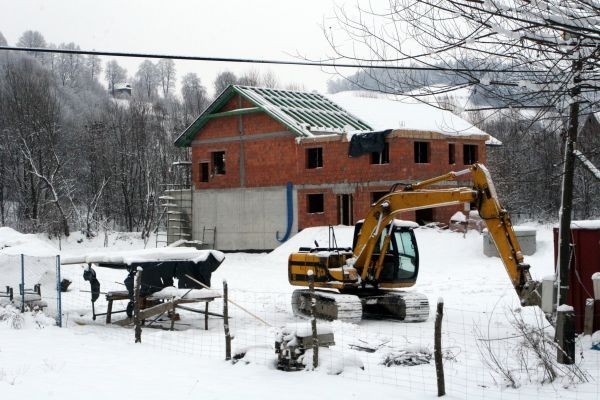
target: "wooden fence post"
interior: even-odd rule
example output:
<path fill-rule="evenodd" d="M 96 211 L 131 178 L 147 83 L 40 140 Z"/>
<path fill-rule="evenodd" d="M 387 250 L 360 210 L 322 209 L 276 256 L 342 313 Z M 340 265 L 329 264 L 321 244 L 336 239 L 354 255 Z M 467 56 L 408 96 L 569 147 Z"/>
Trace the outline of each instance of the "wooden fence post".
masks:
<path fill-rule="evenodd" d="M 141 343 L 141 332 L 142 332 L 140 316 L 140 307 L 141 297 L 140 295 L 142 270 L 139 266 L 135 274 L 134 285 L 134 313 L 135 335 L 135 343 Z"/>
<path fill-rule="evenodd" d="M 229 328 L 228 307 L 228 288 L 227 281 L 223 279 L 223 312 L 224 322 L 225 344 L 226 360 L 231 360 L 231 337 Z"/>
<path fill-rule="evenodd" d="M 316 300 L 314 288 L 314 274 L 312 269 L 307 272 L 308 276 L 311 302 L 311 326 L 312 330 L 313 350 L 313 368 L 318 368 L 319 346 L 319 342 L 317 329 L 316 310 Z"/>
<path fill-rule="evenodd" d="M 594 319 L 594 299 L 588 298 L 586 301 L 584 319 L 584 335 L 593 335 Z"/>
<path fill-rule="evenodd" d="M 436 317 L 435 321 L 434 346 L 434 355 L 437 381 L 438 393 L 438 397 L 445 395 L 445 384 L 442 353 L 441 346 L 441 333 L 443 313 L 443 298 L 438 299 Z"/>

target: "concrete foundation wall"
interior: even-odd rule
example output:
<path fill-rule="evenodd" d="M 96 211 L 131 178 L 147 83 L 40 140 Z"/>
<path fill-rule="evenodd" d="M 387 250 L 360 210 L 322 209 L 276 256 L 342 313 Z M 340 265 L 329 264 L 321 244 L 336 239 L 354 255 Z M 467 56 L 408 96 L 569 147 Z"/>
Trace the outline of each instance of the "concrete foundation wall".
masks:
<path fill-rule="evenodd" d="M 276 239 L 276 231 L 281 239 L 287 230 L 287 203 L 285 186 L 263 188 L 225 189 L 209 189 L 195 190 L 193 196 L 193 240 L 202 240 L 203 227 L 210 228 L 216 227 L 215 249 L 224 250 L 273 249 L 280 244 Z M 298 229 L 297 218 L 296 189 L 292 193 L 293 203 L 293 222 L 291 235 L 296 234 Z"/>
<path fill-rule="evenodd" d="M 517 237 L 523 255 L 529 256 L 535 254 L 537 249 L 536 240 L 536 229 L 530 228 L 514 227 L 515 234 Z M 483 251 L 486 256 L 491 257 L 499 257 L 499 254 L 491 237 L 488 232 L 485 232 L 483 236 Z"/>

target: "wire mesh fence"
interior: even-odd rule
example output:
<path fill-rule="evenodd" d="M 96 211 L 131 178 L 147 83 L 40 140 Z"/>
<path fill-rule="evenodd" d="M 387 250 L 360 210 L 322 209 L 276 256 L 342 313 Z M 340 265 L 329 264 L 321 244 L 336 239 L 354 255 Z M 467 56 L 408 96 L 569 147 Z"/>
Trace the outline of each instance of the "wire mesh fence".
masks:
<path fill-rule="evenodd" d="M 515 308 L 482 312 L 475 307 L 456 308 L 446 303 L 442 327 L 442 346 L 447 393 L 455 398 L 474 399 L 560 398 L 565 399 L 600 399 L 600 352 L 591 350 L 590 337 L 578 338 L 578 352 L 575 366 L 544 365 L 543 354 L 555 358 L 556 348 L 551 345 L 553 331 L 538 311 Z M 365 319 L 359 325 L 338 321 L 318 321 L 319 330 L 326 329 L 333 333 L 335 345 L 319 349 L 319 372 L 338 376 L 341 385 L 346 381 L 393 385 L 406 392 L 427 395 L 436 395 L 436 373 L 432 355 L 434 346 L 434 315 L 425 322 L 410 323 L 381 319 Z M 293 315 L 291 303 L 291 291 L 263 291 L 229 286 L 229 297 L 237 305 L 229 304 L 229 328 L 233 337 L 232 346 L 233 361 L 239 365 L 250 364 L 272 369 L 276 366 L 275 342 L 285 326 L 287 332 L 310 332 L 310 321 Z M 204 305 L 188 304 L 193 311 L 178 308 L 173 332 L 169 330 L 171 322 L 166 313 L 145 321 L 141 342 L 156 349 L 220 361 L 225 359 L 225 340 L 222 297 L 209 302 L 208 330 L 205 330 Z M 81 278 L 84 266 L 63 267 L 62 276 L 74 282 L 62 297 L 63 321 L 67 328 L 90 330 L 101 339 L 134 342 L 134 331 L 131 325 L 124 327 L 106 323 L 106 315 L 94 316 L 106 312 L 108 305 L 105 295 L 112 291 L 122 291 L 126 271 L 103 269 L 98 273 L 101 294 L 92 309 L 90 284 Z M 113 311 L 124 311 L 129 299 L 113 301 Z M 307 349 L 304 362 L 309 370 L 311 365 L 312 349 Z M 125 312 L 112 315 L 112 323 L 126 318 Z M 218 283 L 213 283 L 213 288 L 220 290 Z M 549 376 L 549 369 L 554 371 L 554 376 Z"/>
<path fill-rule="evenodd" d="M 0 304 L 10 304 L 22 311 L 42 312 L 55 319 L 57 325 L 62 325 L 61 316 L 60 261 L 60 257 L 38 257 L 19 254 L 19 255 L 0 254 L 0 265 L 2 265 L 2 274 L 0 274 Z"/>
<path fill-rule="evenodd" d="M 555 363 L 557 348 L 552 344 L 553 330 L 537 309 L 513 307 L 481 311 L 475 303 L 471 308 L 463 302 L 458 307 L 446 302 L 442 326 L 442 350 L 447 394 L 460 399 L 512 399 L 535 398 L 600 399 L 600 351 L 591 350 L 592 345 L 590 336 L 578 337 L 576 362 L 572 367 Z M 436 394 L 436 372 L 433 360 L 434 338 L 434 314 L 426 322 L 411 323 L 382 319 L 365 319 L 359 324 L 336 321 L 317 321 L 318 330 L 333 333 L 334 345 L 319 348 L 319 373 L 329 374 L 343 385 L 347 382 L 392 385 L 405 392 L 430 396 Z M 98 268 L 99 297 L 92 303 L 93 288 L 82 277 L 86 266 L 72 265 L 59 267 L 57 258 L 1 255 L 4 273 L 0 277 L 0 303 L 35 312 L 42 311 L 66 328 L 86 331 L 99 340 L 134 343 L 134 325 L 120 326 L 114 323 L 127 319 L 126 307 L 130 300 L 127 296 L 114 299 L 112 303 L 111 323 L 107 323 L 108 294 L 125 290 L 123 280 L 127 275 L 127 271 Z M 242 365 L 248 364 L 271 369 L 277 366 L 276 342 L 285 334 L 307 335 L 310 330 L 310 320 L 293 315 L 291 290 L 273 291 L 233 287 L 229 285 L 229 327 L 232 337 L 232 362 Z M 187 304 L 172 316 L 165 312 L 144 320 L 141 343 L 157 350 L 180 353 L 222 362 L 227 356 L 223 314 L 224 300 L 218 297 L 208 303 L 208 320 L 204 314 L 207 310 L 203 302 Z M 312 347 L 296 349 L 306 369 L 310 370 L 312 365 Z M 62 278 L 72 282 L 65 292 L 60 291 Z M 212 289 L 221 291 L 219 283 L 215 282 Z M 171 317 L 175 318 L 171 332 Z"/>

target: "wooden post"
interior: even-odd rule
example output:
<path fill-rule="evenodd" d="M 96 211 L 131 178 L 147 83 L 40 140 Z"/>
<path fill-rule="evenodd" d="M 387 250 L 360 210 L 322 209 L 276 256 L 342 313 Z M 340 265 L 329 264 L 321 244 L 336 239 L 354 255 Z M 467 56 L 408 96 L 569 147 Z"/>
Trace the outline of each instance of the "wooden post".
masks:
<path fill-rule="evenodd" d="M 443 298 L 438 299 L 436 317 L 435 321 L 434 344 L 434 355 L 437 381 L 438 393 L 438 397 L 445 396 L 445 382 L 444 375 L 442 354 L 441 345 L 441 333 L 443 313 Z"/>
<path fill-rule="evenodd" d="M 226 349 L 225 347 L 226 355 L 226 360 L 231 360 L 231 337 L 229 328 L 228 307 L 228 288 L 227 281 L 223 279 L 223 309 L 224 325 L 225 341 Z"/>
<path fill-rule="evenodd" d="M 574 311 L 572 307 L 565 305 L 560 305 L 557 312 L 555 339 L 557 346 L 557 362 L 561 364 L 574 364 L 575 356 L 575 343 L 574 320 Z"/>
<path fill-rule="evenodd" d="M 171 313 L 170 324 L 170 331 L 174 331 L 174 327 L 176 316 L 176 304 L 174 300 L 173 303 L 172 308 L 170 312 Z"/>
<path fill-rule="evenodd" d="M 588 298 L 586 301 L 584 320 L 584 335 L 592 335 L 593 331 L 594 321 L 594 299 Z"/>
<path fill-rule="evenodd" d="M 138 268 L 135 276 L 134 285 L 134 313 L 135 335 L 135 343 L 141 343 L 141 335 L 142 327 L 141 329 L 140 308 L 141 297 L 140 295 L 141 281 L 142 269 Z"/>
<path fill-rule="evenodd" d="M 309 288 L 311 296 L 311 326 L 312 330 L 313 350 L 313 368 L 318 368 L 318 362 L 319 344 L 317 328 L 316 313 L 316 300 L 314 288 L 314 274 L 312 269 L 308 271 Z"/>

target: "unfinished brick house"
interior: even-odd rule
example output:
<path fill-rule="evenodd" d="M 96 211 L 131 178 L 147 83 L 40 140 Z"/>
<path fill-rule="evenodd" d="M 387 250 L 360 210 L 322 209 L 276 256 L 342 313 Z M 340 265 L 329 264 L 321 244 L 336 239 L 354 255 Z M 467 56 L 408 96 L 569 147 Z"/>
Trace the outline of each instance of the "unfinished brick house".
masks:
<path fill-rule="evenodd" d="M 192 161 L 192 238 L 200 240 L 205 227 L 216 227 L 215 247 L 222 250 L 271 249 L 295 233 L 307 227 L 325 225 L 352 225 L 366 214 L 369 206 L 398 182 L 410 183 L 486 160 L 486 141 L 494 139 L 453 114 L 424 105 L 357 96 L 349 92 L 328 96 L 312 93 L 231 85 L 179 136 L 175 143 L 178 147 L 191 147 Z M 384 129 L 393 130 L 384 137 L 385 144 L 381 152 L 349 157 L 349 138 L 353 135 Z M 402 218 L 424 223 L 430 221 L 447 221 L 451 215 L 463 207 L 457 206 L 408 212 Z"/>

